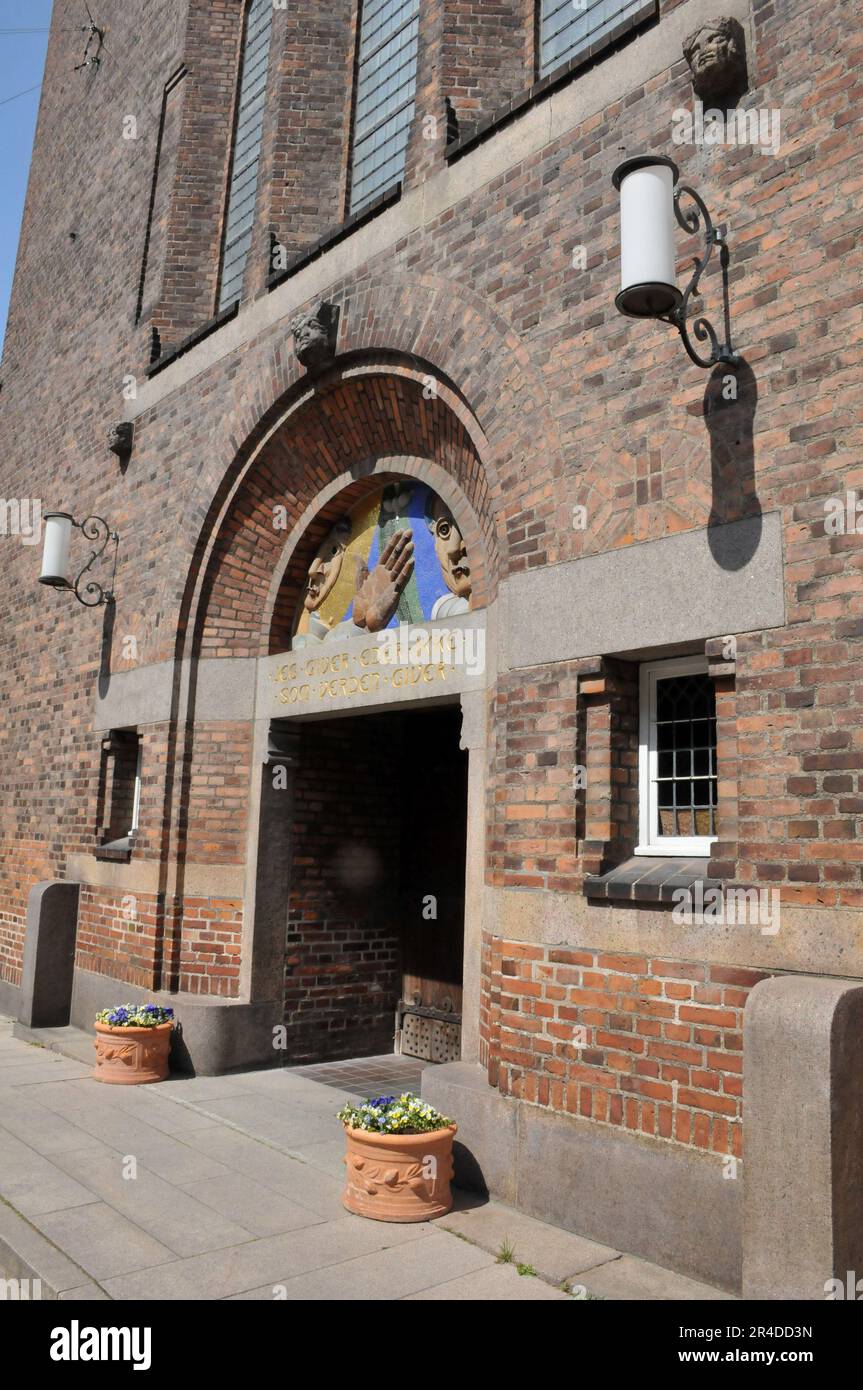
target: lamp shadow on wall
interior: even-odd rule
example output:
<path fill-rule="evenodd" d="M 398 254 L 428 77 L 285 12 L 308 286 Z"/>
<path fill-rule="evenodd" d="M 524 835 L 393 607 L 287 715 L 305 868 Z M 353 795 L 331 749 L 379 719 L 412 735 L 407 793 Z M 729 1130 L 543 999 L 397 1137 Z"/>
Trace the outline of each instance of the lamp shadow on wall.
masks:
<path fill-rule="evenodd" d="M 111 655 L 116 612 L 116 603 L 109 602 L 104 605 L 104 610 L 99 668 L 97 684 L 99 698 L 104 699 L 107 695 L 111 681 Z"/>
<path fill-rule="evenodd" d="M 758 398 L 757 380 L 751 367 L 742 357 L 737 365 L 719 364 L 713 370 L 704 396 L 703 415 L 710 438 L 712 499 L 707 535 L 711 554 L 718 565 L 727 572 L 744 568 L 757 552 L 762 532 L 762 511 L 755 485 L 754 424 Z M 729 523 L 749 520 L 750 526 L 736 526 L 729 532 Z"/>

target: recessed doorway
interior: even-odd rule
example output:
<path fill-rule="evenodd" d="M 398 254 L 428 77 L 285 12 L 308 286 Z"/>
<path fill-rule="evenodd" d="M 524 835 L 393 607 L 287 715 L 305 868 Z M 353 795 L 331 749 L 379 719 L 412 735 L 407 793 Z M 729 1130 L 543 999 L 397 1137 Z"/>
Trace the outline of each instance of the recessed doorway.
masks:
<path fill-rule="evenodd" d="M 294 794 L 285 984 L 285 1016 L 288 1066 L 372 1057 L 395 1052 L 429 1062 L 453 1060 L 460 1055 L 467 815 L 467 753 L 460 748 L 461 706 L 424 704 L 420 708 L 299 722 Z"/>

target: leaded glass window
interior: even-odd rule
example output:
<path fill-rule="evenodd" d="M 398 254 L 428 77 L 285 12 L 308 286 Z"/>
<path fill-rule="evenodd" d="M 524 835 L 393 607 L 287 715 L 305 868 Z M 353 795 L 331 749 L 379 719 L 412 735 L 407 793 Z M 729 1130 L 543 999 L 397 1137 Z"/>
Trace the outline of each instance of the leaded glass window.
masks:
<path fill-rule="evenodd" d="M 706 853 L 710 842 L 716 838 L 717 777 L 716 716 L 715 688 L 703 658 L 697 657 L 668 662 L 653 663 L 642 667 L 640 790 L 641 817 L 640 844 L 641 852 L 668 853 Z"/>
<path fill-rule="evenodd" d="M 246 264 L 253 235 L 272 23 L 273 0 L 251 0 L 247 13 L 240 80 L 231 177 L 228 196 L 220 293 L 218 309 L 222 311 L 241 297 Z"/>
<path fill-rule="evenodd" d="M 364 0 L 361 17 L 356 102 L 354 123 L 351 194 L 351 212 L 355 213 L 400 180 L 404 172 L 407 144 L 415 107 L 420 0 Z"/>
<path fill-rule="evenodd" d="M 542 0 L 540 74 L 544 76 L 574 58 L 586 56 L 590 49 L 612 41 L 638 22 L 656 12 L 656 0 Z"/>

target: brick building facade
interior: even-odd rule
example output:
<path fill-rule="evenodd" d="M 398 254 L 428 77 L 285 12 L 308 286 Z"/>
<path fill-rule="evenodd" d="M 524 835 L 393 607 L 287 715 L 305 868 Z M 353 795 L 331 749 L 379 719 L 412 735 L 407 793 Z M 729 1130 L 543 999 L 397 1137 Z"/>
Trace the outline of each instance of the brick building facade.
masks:
<path fill-rule="evenodd" d="M 863 654 L 861 403 L 860 0 L 680 0 L 562 7 L 536 0 L 327 1 L 103 0 L 88 37 L 70 0 L 57 0 L 2 368 L 0 482 L 5 508 L 0 833 L 0 1005 L 38 1023 L 37 941 L 53 914 L 74 927 L 73 1022 L 121 996 L 174 996 L 189 1065 L 201 1071 L 379 1052 L 416 994 L 430 1026 L 460 1019 L 461 1059 L 429 1073 L 428 1093 L 458 1118 L 490 1188 L 533 1211 L 731 1288 L 770 1284 L 747 1240 L 775 1227 L 767 1174 L 786 1123 L 829 1138 L 824 1212 L 850 1197 L 838 1191 L 832 1089 L 859 1036 Z M 438 497 L 470 557 L 470 607 L 445 622 L 483 637 L 483 669 L 407 661 L 377 681 L 374 631 L 298 644 L 307 576 L 334 526 L 373 505 L 382 487 Z M 620 225 L 613 169 L 645 151 L 672 157 L 728 232 L 730 315 L 739 361 L 700 371 L 671 327 L 619 315 Z M 106 519 L 118 538 L 93 570 L 115 597 L 90 609 L 38 582 L 39 548 L 10 524 L 10 502 Z M 737 22 L 746 70 L 705 123 L 686 41 L 721 13 Z M 459 917 L 458 960 L 421 937 L 427 892 Z M 811 1264 L 827 1278 L 856 1255 L 822 1211 Z M 722 279 L 715 259 L 690 312 L 722 320 Z M 677 892 L 722 894 L 723 913 L 681 922 Z M 300 360 L 301 320 L 332 325 L 319 356 Z M 703 241 L 678 233 L 681 286 Z M 132 425 L 132 447 L 111 451 L 108 433 Z M 734 921 L 727 890 L 752 891 Z M 788 1169 L 803 1212 L 813 1192 Z M 229 273 L 242 288 L 223 303 Z"/>

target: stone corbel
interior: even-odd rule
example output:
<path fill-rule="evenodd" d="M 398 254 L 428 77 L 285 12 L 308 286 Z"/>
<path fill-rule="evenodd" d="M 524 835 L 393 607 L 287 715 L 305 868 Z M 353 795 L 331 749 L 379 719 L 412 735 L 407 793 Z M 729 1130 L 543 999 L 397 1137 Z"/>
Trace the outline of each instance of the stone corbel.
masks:
<path fill-rule="evenodd" d="M 134 423 L 124 421 L 115 423 L 108 432 L 107 439 L 107 448 L 121 459 L 127 458 L 131 454 L 134 437 Z"/>
<path fill-rule="evenodd" d="M 340 310 L 339 305 L 322 300 L 311 312 L 297 316 L 291 324 L 295 353 L 300 362 L 309 371 L 319 371 L 331 365 L 336 355 Z"/>
<path fill-rule="evenodd" d="M 736 640 L 733 636 L 710 638 L 705 645 L 705 653 L 708 663 L 708 675 L 715 680 L 727 678 L 733 680 L 736 676 L 737 653 Z"/>

